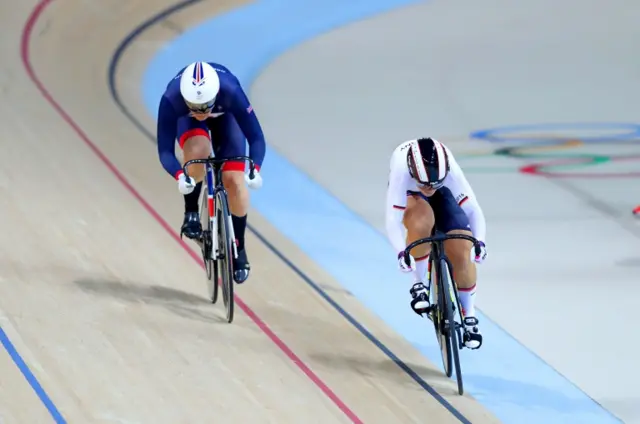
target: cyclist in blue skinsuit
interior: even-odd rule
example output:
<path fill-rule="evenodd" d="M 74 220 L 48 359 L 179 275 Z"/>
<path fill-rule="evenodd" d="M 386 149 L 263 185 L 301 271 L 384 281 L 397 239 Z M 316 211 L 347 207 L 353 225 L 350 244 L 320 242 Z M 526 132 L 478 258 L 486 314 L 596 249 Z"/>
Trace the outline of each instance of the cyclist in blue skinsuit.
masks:
<path fill-rule="evenodd" d="M 185 212 L 181 233 L 192 239 L 198 238 L 202 231 L 199 214 L 199 198 L 205 171 L 204 164 L 189 165 L 189 178 L 185 178 L 182 167 L 175 154 L 175 139 L 183 151 L 183 160 L 204 159 L 209 157 L 212 147 L 216 157 L 221 158 L 246 155 L 245 137 L 249 146 L 250 156 L 256 167 L 255 177 L 251 180 L 245 172 L 245 162 L 226 162 L 223 168 L 223 183 L 228 193 L 229 203 L 238 250 L 238 257 L 234 264 L 234 280 L 239 283 L 245 282 L 249 275 L 250 267 L 245 248 L 244 238 L 249 200 L 249 195 L 246 185 L 252 188 L 261 188 L 262 179 L 259 171 L 265 156 L 266 145 L 264 135 L 259 122 L 247 97 L 237 78 L 224 66 L 210 62 L 194 62 L 183 69 L 169 82 L 159 104 L 157 122 L 157 140 L 159 159 L 165 170 L 177 180 L 180 193 L 184 195 Z"/>

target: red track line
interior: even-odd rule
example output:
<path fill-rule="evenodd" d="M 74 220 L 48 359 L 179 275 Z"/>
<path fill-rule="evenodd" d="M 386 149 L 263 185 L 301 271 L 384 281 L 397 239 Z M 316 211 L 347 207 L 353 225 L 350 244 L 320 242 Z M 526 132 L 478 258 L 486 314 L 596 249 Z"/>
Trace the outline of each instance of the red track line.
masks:
<path fill-rule="evenodd" d="M 564 178 L 585 179 L 596 178 L 600 179 L 609 178 L 640 178 L 640 172 L 615 172 L 601 173 L 593 172 L 589 173 L 585 172 L 555 172 L 547 169 L 556 166 L 564 166 L 582 162 L 593 161 L 591 157 L 569 157 L 561 159 L 544 162 L 540 162 L 526 165 L 519 168 L 519 172 L 526 174 L 554 178 Z M 640 160 L 640 155 L 630 155 L 626 156 L 608 156 L 608 162 L 635 161 Z"/>
<path fill-rule="evenodd" d="M 79 137 L 102 162 L 117 179 L 136 199 L 161 227 L 202 267 L 203 263 L 200 255 L 189 247 L 160 215 L 140 194 L 108 158 L 90 139 L 86 134 L 52 96 L 36 74 L 30 60 L 30 43 L 33 30 L 40 17 L 45 10 L 54 0 L 40 0 L 31 13 L 23 29 L 21 41 L 21 56 L 23 64 L 30 78 L 44 97 L 70 127 L 76 132 Z M 236 303 L 240 308 L 283 353 L 354 423 L 362 424 L 362 420 L 302 361 L 270 328 L 258 315 L 237 296 L 235 296 Z"/>

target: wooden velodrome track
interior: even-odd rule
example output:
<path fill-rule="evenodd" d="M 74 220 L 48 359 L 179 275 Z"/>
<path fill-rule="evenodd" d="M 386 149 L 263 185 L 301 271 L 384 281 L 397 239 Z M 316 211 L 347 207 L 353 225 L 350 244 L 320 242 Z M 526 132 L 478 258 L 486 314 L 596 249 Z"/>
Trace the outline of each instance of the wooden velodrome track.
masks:
<path fill-rule="evenodd" d="M 249 220 L 260 236 L 250 231 L 247 241 L 253 268 L 252 278 L 237 290 L 239 309 L 231 326 L 222 321 L 222 307 L 206 301 L 206 285 L 195 247 L 181 242 L 176 234 L 182 217 L 182 200 L 173 181 L 160 169 L 155 146 L 141 130 L 154 133 L 154 120 L 145 113 L 138 95 L 142 70 L 153 52 L 182 29 L 234 6 L 230 0 L 197 2 L 144 30 L 122 53 L 114 80 L 122 101 L 144 128 L 139 128 L 121 112 L 110 93 L 108 71 L 115 49 L 136 26 L 171 5 L 171 0 L 53 0 L 49 1 L 24 0 L 2 3 L 0 15 L 2 26 L 0 74 L 2 154 L 1 167 L 3 236 L 1 241 L 0 294 L 0 423 L 213 423 L 249 422 L 306 423 L 363 422 L 367 423 L 454 422 L 492 423 L 498 421 L 472 399 L 455 395 L 455 385 L 334 282 L 252 210 Z M 318 283 L 340 306 L 335 308 L 309 282 Z M 344 316 L 355 319 L 365 330 L 360 330 Z"/>

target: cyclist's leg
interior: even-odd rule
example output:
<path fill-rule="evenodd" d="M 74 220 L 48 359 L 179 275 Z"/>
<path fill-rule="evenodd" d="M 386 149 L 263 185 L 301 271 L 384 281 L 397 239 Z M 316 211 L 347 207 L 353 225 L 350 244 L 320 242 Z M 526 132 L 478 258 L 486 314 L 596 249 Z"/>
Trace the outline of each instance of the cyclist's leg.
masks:
<path fill-rule="evenodd" d="M 404 225 L 407 230 L 407 245 L 418 239 L 428 237 L 432 234 L 435 222 L 434 214 L 427 198 L 420 193 L 412 191 L 407 191 L 407 205 L 404 212 L 403 221 Z M 410 291 L 412 298 L 411 305 L 415 312 L 421 314 L 428 311 L 430 305 L 429 300 L 429 292 L 428 281 L 426 281 L 426 274 L 430 249 L 430 244 L 423 244 L 412 249 L 411 253 L 416 262 L 416 268 L 413 274 L 413 285 Z"/>
<path fill-rule="evenodd" d="M 203 159 L 208 157 L 210 152 L 210 142 L 208 130 L 206 123 L 190 117 L 183 117 L 178 120 L 178 128 L 177 132 L 179 145 L 183 152 L 183 163 L 189 160 L 196 159 Z M 203 164 L 188 165 L 187 171 L 191 177 L 195 179 L 197 183 L 193 192 L 184 196 L 185 212 L 181 233 L 190 238 L 198 238 L 202 231 L 199 215 L 199 200 L 205 169 Z"/>
<path fill-rule="evenodd" d="M 250 267 L 245 248 L 245 233 L 249 203 L 249 193 L 245 181 L 246 161 L 231 161 L 226 163 L 223 168 L 223 183 L 228 194 L 229 204 L 238 251 L 238 257 L 234 264 L 234 278 L 239 284 L 248 279 Z M 225 114 L 208 122 L 214 144 L 216 157 L 223 158 L 246 155 L 246 144 L 244 135 L 232 115 Z"/>
<path fill-rule="evenodd" d="M 432 233 L 435 223 L 434 211 L 430 205 L 427 197 L 418 192 L 407 191 L 407 204 L 403 218 L 403 223 L 407 231 L 407 245 L 421 238 L 429 237 Z M 430 244 L 423 244 L 412 249 L 411 254 L 415 258 L 417 268 L 414 277 L 416 282 L 422 282 L 426 273 L 426 260 L 430 251 Z"/>
<path fill-rule="evenodd" d="M 482 336 L 479 331 L 475 310 L 476 278 L 476 268 L 470 257 L 471 253 L 472 243 L 466 240 L 454 239 L 444 241 L 445 252 L 453 267 L 454 278 L 457 284 L 460 302 L 463 310 L 464 322 L 467 332 L 464 343 L 471 348 L 478 348 L 482 342 Z M 472 235 L 468 218 L 448 188 L 442 187 L 429 199 L 435 214 L 436 227 L 441 231 L 448 234 L 461 234 Z"/>

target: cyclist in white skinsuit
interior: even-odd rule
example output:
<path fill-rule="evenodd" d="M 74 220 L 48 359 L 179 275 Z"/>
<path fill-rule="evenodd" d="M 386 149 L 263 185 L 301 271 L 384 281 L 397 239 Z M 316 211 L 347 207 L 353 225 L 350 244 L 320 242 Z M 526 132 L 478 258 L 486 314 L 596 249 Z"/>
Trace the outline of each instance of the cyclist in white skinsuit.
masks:
<path fill-rule="evenodd" d="M 472 243 L 466 240 L 455 239 L 444 241 L 445 251 L 452 265 L 463 311 L 465 332 L 464 341 L 467 347 L 477 350 L 483 342 L 475 312 L 474 301 L 476 290 L 476 270 L 474 262 L 479 263 L 484 261 L 487 254 L 485 245 L 486 227 L 485 218 L 472 189 L 450 150 L 440 142 L 431 138 L 422 138 L 404 142 L 397 147 L 392 154 L 386 200 L 386 229 L 388 238 L 398 254 L 397 259 L 401 271 L 413 273 L 413 282 L 410 292 L 412 296 L 411 306 L 415 312 L 421 315 L 429 311 L 430 307 L 428 282 L 426 278 L 430 244 L 424 244 L 412 249 L 409 264 L 405 263 L 402 254 L 407 245 L 418 239 L 431 236 L 434 227 L 444 233 L 455 233 L 472 235 L 481 242 L 482 250 L 478 257 L 472 251 Z"/>

